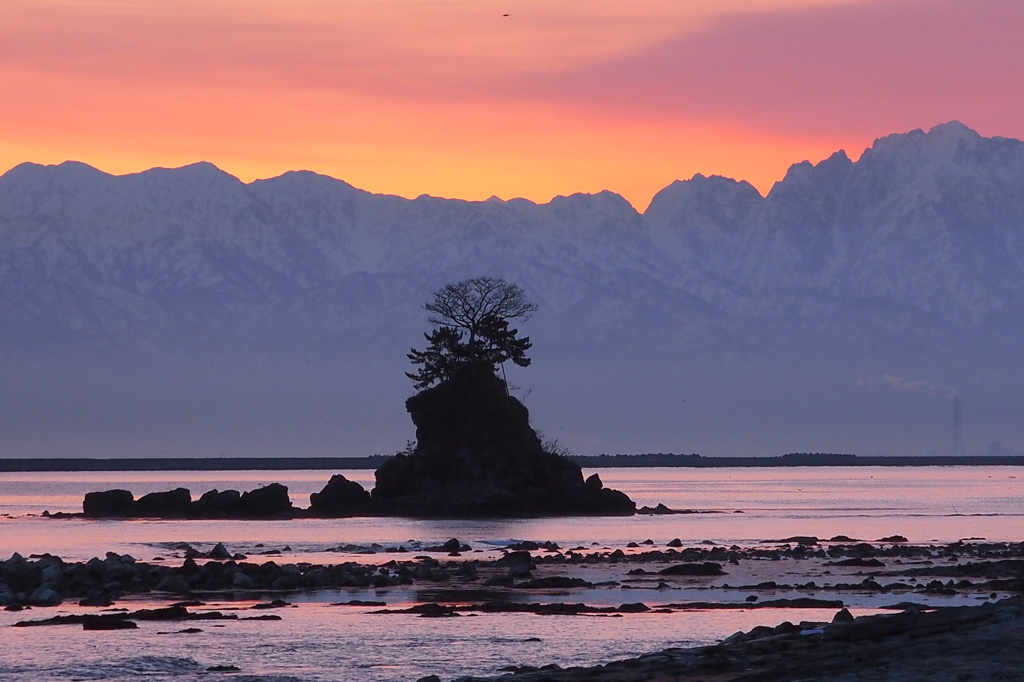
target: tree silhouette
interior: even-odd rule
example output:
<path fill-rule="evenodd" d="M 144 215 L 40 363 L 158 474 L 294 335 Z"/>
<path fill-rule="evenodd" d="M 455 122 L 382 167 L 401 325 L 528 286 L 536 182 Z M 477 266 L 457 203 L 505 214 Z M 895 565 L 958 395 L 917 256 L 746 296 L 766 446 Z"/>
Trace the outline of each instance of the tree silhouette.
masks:
<path fill-rule="evenodd" d="M 525 320 L 537 309 L 536 305 L 526 300 L 525 293 L 518 285 L 511 284 L 502 279 L 480 277 L 447 285 L 433 294 L 432 300 L 423 305 L 430 314 L 428 321 L 437 327 L 424 335 L 429 344 L 423 352 L 412 348 L 407 357 L 420 368 L 414 373 L 406 373 L 414 381 L 417 389 L 424 389 L 434 383 L 450 378 L 455 368 L 464 363 L 475 361 L 490 363 L 492 369 L 509 360 L 519 366 L 526 367 L 531 363 L 525 352 L 533 345 L 528 337 L 518 338 L 518 329 L 508 328 L 511 320 Z"/>

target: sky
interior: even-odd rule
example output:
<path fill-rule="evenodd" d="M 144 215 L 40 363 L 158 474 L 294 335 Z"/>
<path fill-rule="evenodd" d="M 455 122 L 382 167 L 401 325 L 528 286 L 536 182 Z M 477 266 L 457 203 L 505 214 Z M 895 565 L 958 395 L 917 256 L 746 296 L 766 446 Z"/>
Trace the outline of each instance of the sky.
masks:
<path fill-rule="evenodd" d="M 1024 3 L 1014 0 L 506 0 L 5 0 L 0 5 L 0 173 L 25 161 L 50 164 L 75 159 L 116 174 L 209 161 L 246 181 L 303 168 L 336 177 L 369 191 L 412 197 L 424 194 L 479 200 L 493 195 L 546 201 L 556 195 L 612 189 L 642 211 L 659 188 L 699 172 L 748 180 L 765 194 L 793 162 L 821 160 L 842 147 L 855 159 L 878 137 L 957 119 L 986 136 L 1024 137 Z"/>

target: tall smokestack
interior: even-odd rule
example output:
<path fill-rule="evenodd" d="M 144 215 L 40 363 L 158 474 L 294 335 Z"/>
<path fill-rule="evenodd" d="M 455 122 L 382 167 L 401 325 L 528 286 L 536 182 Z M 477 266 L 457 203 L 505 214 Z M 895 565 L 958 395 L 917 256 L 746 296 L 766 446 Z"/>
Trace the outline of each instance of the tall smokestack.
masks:
<path fill-rule="evenodd" d="M 965 450 L 963 438 L 961 402 L 959 396 L 954 396 L 953 403 L 953 433 L 952 452 L 953 456 L 960 457 L 965 456 Z"/>

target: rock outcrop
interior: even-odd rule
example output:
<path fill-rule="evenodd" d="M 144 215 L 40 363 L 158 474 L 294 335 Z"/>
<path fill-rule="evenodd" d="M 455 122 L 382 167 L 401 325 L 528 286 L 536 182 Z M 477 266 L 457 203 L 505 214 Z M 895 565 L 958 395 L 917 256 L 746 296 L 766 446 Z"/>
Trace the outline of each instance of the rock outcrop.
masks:
<path fill-rule="evenodd" d="M 181 488 L 170 491 L 149 493 L 136 500 L 130 491 L 123 490 L 112 490 L 87 493 L 83 502 L 83 515 L 92 518 L 219 518 L 230 519 L 293 518 L 299 511 L 292 506 L 287 487 L 277 483 L 273 483 L 267 486 L 243 493 L 233 490 L 222 491 L 212 490 L 201 496 L 199 500 L 193 501 L 189 489 Z"/>
<path fill-rule="evenodd" d="M 567 515 L 633 515 L 637 506 L 622 492 L 604 487 L 597 473 L 584 480 L 580 466 L 568 458 L 546 451 L 530 425 L 528 409 L 509 393 L 488 362 L 468 362 L 458 366 L 450 378 L 408 399 L 406 406 L 417 428 L 417 448 L 410 454 L 399 454 L 376 470 L 376 485 L 372 492 L 336 473 L 320 492 L 311 494 L 309 510 L 293 508 L 286 487 L 277 483 L 248 492 L 210 490 L 194 502 L 188 489 L 149 493 L 136 501 L 129 491 L 116 490 L 88 493 L 82 506 L 85 517 L 244 518 L 346 517 L 361 515 L 402 515 L 434 518 L 519 517 Z"/>
<path fill-rule="evenodd" d="M 192 506 L 191 492 L 184 488 L 178 488 L 170 491 L 155 492 L 144 495 L 135 502 L 133 516 L 160 518 L 187 518 L 190 514 Z"/>
<path fill-rule="evenodd" d="M 360 484 L 347 479 L 342 475 L 336 473 L 319 493 L 311 493 L 310 498 L 310 512 L 316 516 L 351 516 L 368 510 L 371 500 L 370 493 L 363 488 Z"/>
<path fill-rule="evenodd" d="M 569 515 L 632 515 L 636 505 L 622 492 L 604 488 L 596 474 L 584 482 L 580 466 L 568 459 L 545 451 L 535 431 L 530 427 L 528 409 L 507 393 L 505 384 L 494 373 L 489 363 L 466 363 L 457 368 L 451 378 L 408 399 L 406 406 L 417 429 L 417 447 L 411 455 L 398 455 L 376 471 L 376 486 L 372 492 L 373 506 L 377 512 L 425 517 L 479 517 Z"/>
<path fill-rule="evenodd" d="M 217 518 L 229 516 L 238 509 L 241 493 L 236 490 L 229 490 L 221 491 L 214 489 L 203 494 L 195 504 L 196 509 L 199 514 L 208 518 Z"/>
<path fill-rule="evenodd" d="M 83 514 L 88 517 L 100 518 L 113 517 L 127 517 L 133 515 L 135 500 L 133 494 L 129 491 L 121 489 L 92 492 L 86 494 L 83 503 Z"/>

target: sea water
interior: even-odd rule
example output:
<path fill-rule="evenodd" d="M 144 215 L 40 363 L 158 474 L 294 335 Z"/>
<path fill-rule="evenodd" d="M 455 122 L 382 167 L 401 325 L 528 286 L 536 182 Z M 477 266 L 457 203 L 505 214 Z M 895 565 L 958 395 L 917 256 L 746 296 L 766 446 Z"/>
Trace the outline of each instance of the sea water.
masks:
<path fill-rule="evenodd" d="M 625 491 L 640 505 L 664 505 L 701 512 L 687 515 L 478 521 L 448 521 L 374 518 L 280 521 L 195 521 L 50 519 L 42 511 L 79 511 L 85 492 L 123 487 L 137 495 L 184 486 L 196 497 L 211 488 L 248 490 L 275 481 L 288 486 L 296 506 L 308 506 L 308 495 L 319 490 L 334 471 L 54 473 L 0 474 L 0 556 L 52 553 L 74 562 L 113 551 L 148 562 L 160 556 L 173 566 L 174 545 L 185 542 L 202 549 L 223 541 L 231 551 L 255 555 L 270 548 L 282 552 L 275 562 L 385 562 L 399 545 L 417 549 L 455 537 L 481 551 L 466 558 L 493 558 L 512 540 L 554 541 L 563 547 L 616 548 L 650 539 L 660 546 L 677 537 L 686 545 L 706 544 L 751 546 L 796 535 L 847 536 L 869 540 L 900 534 L 915 543 L 947 543 L 970 538 L 1017 542 L 1024 540 L 1024 467 L 700 468 L 597 469 L 605 485 Z M 529 614 L 486 614 L 443 619 L 373 614 L 373 607 L 337 607 L 329 604 L 354 598 L 386 600 L 393 607 L 432 599 L 429 589 L 393 589 L 377 594 L 371 590 L 322 592 L 288 596 L 295 607 L 273 611 L 283 620 L 200 622 L 202 633 L 178 633 L 186 624 L 140 622 L 138 631 L 86 632 L 75 626 L 11 628 L 17 620 L 91 611 L 71 604 L 16 613 L 0 612 L 0 680 L 65 679 L 209 679 L 208 666 L 233 665 L 242 670 L 231 679 L 360 680 L 415 680 L 425 675 L 495 674 L 506 665 L 591 665 L 668 647 L 708 644 L 759 624 L 820 619 L 821 612 L 765 609 L 629 614 L 618 616 L 540 616 Z M 548 601 L 582 601 L 599 605 L 648 600 L 653 596 L 607 589 L 549 595 Z M 370 488 L 372 471 L 340 472 Z M 225 602 L 207 608 L 244 609 L 250 602 Z M 142 598 L 118 603 L 132 609 L 152 605 Z M 708 589 L 701 599 L 737 598 Z"/>

